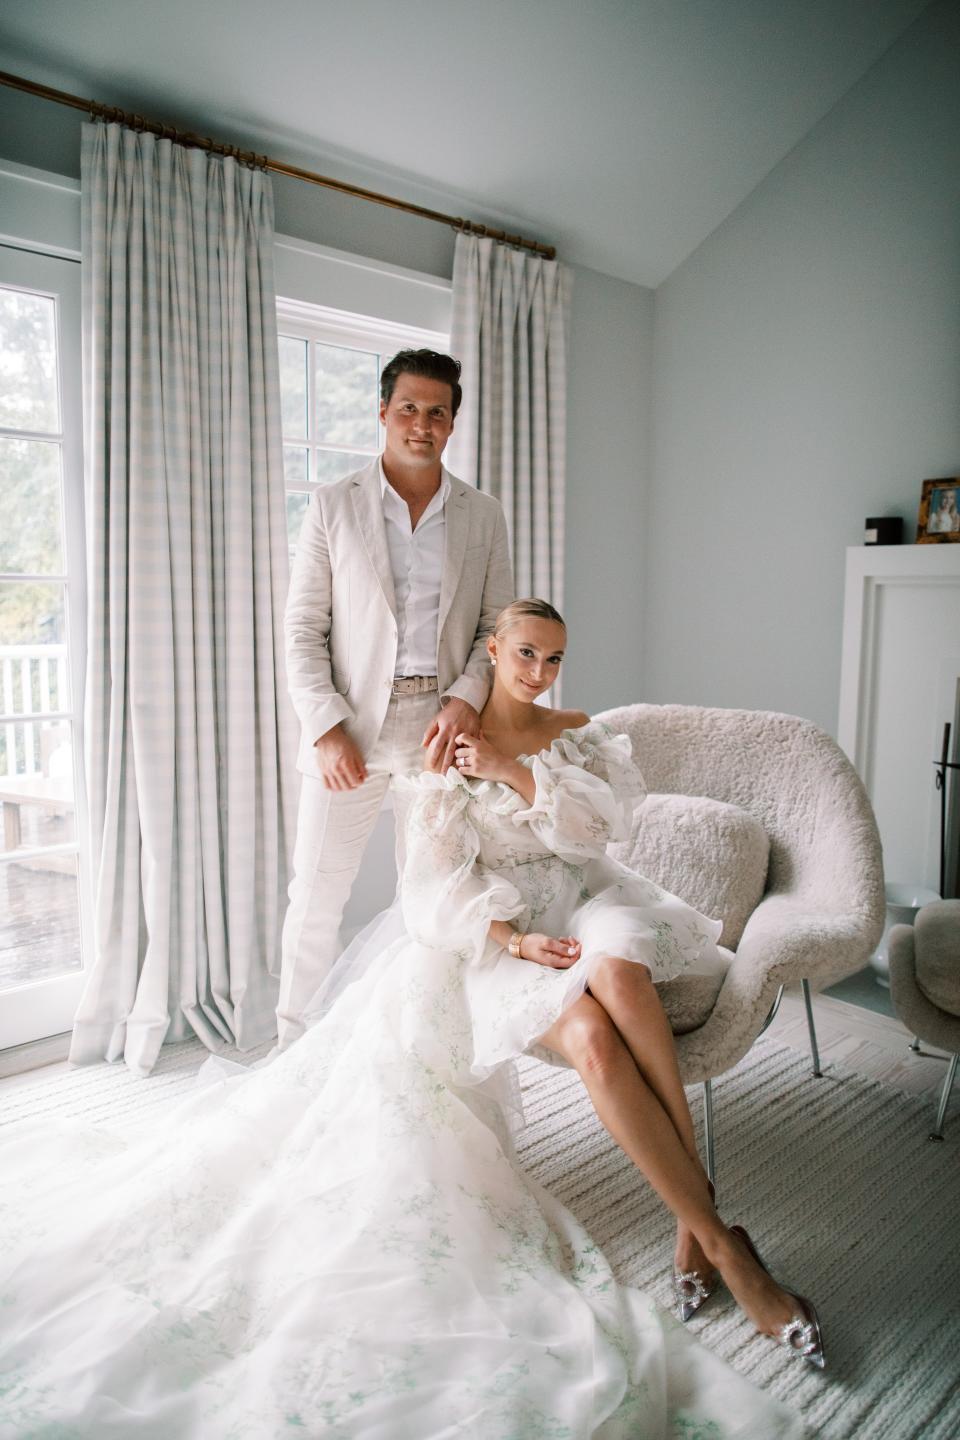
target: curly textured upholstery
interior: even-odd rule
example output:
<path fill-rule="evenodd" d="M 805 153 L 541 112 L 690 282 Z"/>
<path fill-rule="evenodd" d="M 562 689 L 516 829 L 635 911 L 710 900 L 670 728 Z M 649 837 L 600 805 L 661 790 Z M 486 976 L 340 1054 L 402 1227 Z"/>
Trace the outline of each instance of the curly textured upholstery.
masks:
<path fill-rule="evenodd" d="M 835 742 L 810 721 L 778 713 L 682 706 L 638 704 L 611 709 L 596 717 L 629 737 L 649 791 L 661 795 L 700 796 L 738 807 L 759 821 L 770 844 L 765 893 L 750 914 L 711 1010 L 698 1026 L 678 1035 L 677 1047 L 686 1084 L 720 1075 L 742 1058 L 760 1031 L 780 985 L 808 977 L 819 988 L 862 968 L 882 933 L 885 908 L 880 842 L 871 806 L 857 774 Z M 672 889 L 671 876 L 661 878 Z"/>
<path fill-rule="evenodd" d="M 891 994 L 895 1010 L 908 1029 L 925 1042 L 955 1053 L 960 1051 L 960 899 L 934 901 L 920 909 L 913 927 L 902 925 L 894 926 L 890 933 L 889 950 Z"/>
<path fill-rule="evenodd" d="M 737 806 L 703 797 L 649 794 L 635 811 L 629 839 L 609 846 L 610 852 L 623 864 L 670 890 L 702 913 L 724 921 L 719 944 L 731 950 L 737 946 L 748 918 L 764 893 L 769 857 L 769 840 L 760 821 Z"/>

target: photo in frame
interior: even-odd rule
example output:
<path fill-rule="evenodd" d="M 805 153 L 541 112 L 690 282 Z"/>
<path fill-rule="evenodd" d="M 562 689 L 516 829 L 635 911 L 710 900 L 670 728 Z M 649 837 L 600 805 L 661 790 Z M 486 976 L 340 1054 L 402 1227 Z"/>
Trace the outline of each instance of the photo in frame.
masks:
<path fill-rule="evenodd" d="M 918 520 L 917 543 L 960 542 L 960 477 L 943 478 L 923 481 Z"/>

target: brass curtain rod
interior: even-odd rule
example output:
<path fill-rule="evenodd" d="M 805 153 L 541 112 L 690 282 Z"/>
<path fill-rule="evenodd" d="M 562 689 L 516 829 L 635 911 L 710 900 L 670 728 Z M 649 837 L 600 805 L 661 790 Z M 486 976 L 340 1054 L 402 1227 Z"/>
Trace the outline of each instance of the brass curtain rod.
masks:
<path fill-rule="evenodd" d="M 5 72 L 0 71 L 0 84 L 46 100 L 84 111 L 93 117 L 157 135 L 181 145 L 203 149 L 213 154 L 228 156 L 243 164 L 280 174 L 449 226 L 464 233 L 488 237 L 505 244 L 529 250 L 551 260 L 556 256 L 556 248 L 479 223 L 446 214 L 257 154 L 158 122 Z"/>

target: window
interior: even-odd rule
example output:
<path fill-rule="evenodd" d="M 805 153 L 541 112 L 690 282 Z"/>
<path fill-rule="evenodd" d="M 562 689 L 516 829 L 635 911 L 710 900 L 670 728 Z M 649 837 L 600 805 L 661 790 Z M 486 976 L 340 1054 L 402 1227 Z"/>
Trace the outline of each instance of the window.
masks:
<path fill-rule="evenodd" d="M 380 450 L 379 377 L 383 367 L 399 349 L 414 348 L 449 349 L 448 335 L 376 320 L 315 305 L 283 300 L 278 305 L 280 376 L 289 544 L 292 557 L 311 491 L 318 485 L 331 483 L 367 464 Z"/>
<path fill-rule="evenodd" d="M 84 564 L 80 422 L 79 265 L 74 261 L 0 247 L 0 569 L 0 1048 L 69 1029 L 80 991 L 89 916 L 86 841 L 80 725 L 84 620 Z"/>

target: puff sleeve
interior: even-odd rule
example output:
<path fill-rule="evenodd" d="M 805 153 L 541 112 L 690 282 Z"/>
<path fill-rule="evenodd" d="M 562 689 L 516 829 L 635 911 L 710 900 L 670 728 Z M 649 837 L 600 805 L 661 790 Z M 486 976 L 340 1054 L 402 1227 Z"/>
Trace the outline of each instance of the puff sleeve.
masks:
<path fill-rule="evenodd" d="M 566 731 L 548 749 L 532 759 L 531 768 L 537 786 L 533 804 L 514 813 L 514 824 L 529 824 L 546 847 L 565 860 L 578 863 L 603 856 L 609 842 L 627 837 L 634 810 L 645 796 L 644 780 L 633 761 L 630 742 L 625 734 L 614 735 L 605 725 L 592 723 L 578 730 Z"/>
<path fill-rule="evenodd" d="M 457 952 L 469 963 L 480 960 L 487 946 L 489 925 L 493 920 L 511 920 L 525 908 L 521 895 L 508 880 L 478 863 L 479 837 L 467 814 L 471 794 L 460 778 L 452 774 L 441 776 L 427 773 L 400 783 L 409 806 L 406 819 L 406 854 L 401 883 L 401 904 L 405 927 L 412 938 L 431 948 Z"/>

